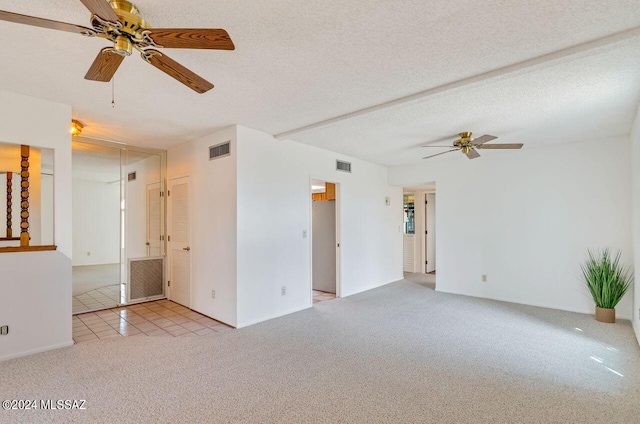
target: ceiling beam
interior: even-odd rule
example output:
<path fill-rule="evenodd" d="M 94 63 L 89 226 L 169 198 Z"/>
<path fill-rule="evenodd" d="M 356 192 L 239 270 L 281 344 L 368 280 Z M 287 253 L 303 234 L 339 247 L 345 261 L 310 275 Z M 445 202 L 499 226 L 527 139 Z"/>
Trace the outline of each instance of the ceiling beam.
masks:
<path fill-rule="evenodd" d="M 384 110 L 421 102 L 433 97 L 471 86 L 490 81 L 503 79 L 526 73 L 564 61 L 571 60 L 596 54 L 603 50 L 608 50 L 614 45 L 629 43 L 640 37 L 640 26 L 631 29 L 550 53 L 470 77 L 462 79 L 413 94 L 324 120 L 286 131 L 275 135 L 275 139 L 288 139 L 295 135 L 372 113 Z"/>

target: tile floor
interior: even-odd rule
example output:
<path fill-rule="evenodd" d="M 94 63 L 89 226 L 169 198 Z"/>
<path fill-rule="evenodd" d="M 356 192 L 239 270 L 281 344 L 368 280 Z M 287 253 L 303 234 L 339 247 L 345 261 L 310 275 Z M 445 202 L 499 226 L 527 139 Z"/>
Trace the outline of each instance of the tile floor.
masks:
<path fill-rule="evenodd" d="M 335 293 L 331 293 L 319 291 L 317 290 L 313 290 L 313 303 L 315 304 L 323 301 L 335 299 L 336 298 L 336 294 Z"/>
<path fill-rule="evenodd" d="M 81 314 L 73 316 L 73 339 L 77 343 L 100 339 L 127 336 L 201 336 L 231 330 L 232 328 L 183 306 L 168 300 L 161 300 L 121 307 Z"/>
<path fill-rule="evenodd" d="M 79 312 L 100 309 L 116 307 L 120 301 L 120 284 L 115 284 L 86 292 L 76 296 L 73 296 L 72 310 L 74 314 Z"/>

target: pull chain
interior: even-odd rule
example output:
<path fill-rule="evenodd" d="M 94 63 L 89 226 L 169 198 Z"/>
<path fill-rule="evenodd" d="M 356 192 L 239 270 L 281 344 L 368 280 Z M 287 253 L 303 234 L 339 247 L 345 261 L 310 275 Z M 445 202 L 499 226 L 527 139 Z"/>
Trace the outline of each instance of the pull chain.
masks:
<path fill-rule="evenodd" d="M 115 108 L 115 77 L 113 77 L 112 80 L 112 100 L 111 104 L 112 108 Z"/>

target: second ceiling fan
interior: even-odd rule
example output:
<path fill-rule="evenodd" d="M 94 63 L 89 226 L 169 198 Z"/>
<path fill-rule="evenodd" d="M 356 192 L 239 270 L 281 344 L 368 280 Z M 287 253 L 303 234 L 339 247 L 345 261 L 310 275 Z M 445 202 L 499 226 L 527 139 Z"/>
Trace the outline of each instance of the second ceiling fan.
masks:
<path fill-rule="evenodd" d="M 101 50 L 85 76 L 89 80 L 109 82 L 112 78 L 125 57 L 131 55 L 133 49 L 138 50 L 145 61 L 197 92 L 205 93 L 215 86 L 156 49 L 161 48 L 209 49 L 234 50 L 234 45 L 227 32 L 223 29 L 163 28 L 153 28 L 141 17 L 138 9 L 133 3 L 123 0 L 80 0 L 92 14 L 90 21 L 92 28 L 9 12 L 0 10 L 0 20 L 81 34 L 85 36 L 104 38 L 113 43 L 113 47 L 107 47 Z"/>
<path fill-rule="evenodd" d="M 459 134 L 460 138 L 453 142 L 452 146 L 440 146 L 426 145 L 420 147 L 433 148 L 450 148 L 450 150 L 425 157 L 422 159 L 426 159 L 438 156 L 455 151 L 460 151 L 470 159 L 474 159 L 480 157 L 480 155 L 476 149 L 519 149 L 523 147 L 523 143 L 501 144 L 485 144 L 497 138 L 496 136 L 488 135 L 484 135 L 474 139 L 471 132 L 463 132 Z"/>

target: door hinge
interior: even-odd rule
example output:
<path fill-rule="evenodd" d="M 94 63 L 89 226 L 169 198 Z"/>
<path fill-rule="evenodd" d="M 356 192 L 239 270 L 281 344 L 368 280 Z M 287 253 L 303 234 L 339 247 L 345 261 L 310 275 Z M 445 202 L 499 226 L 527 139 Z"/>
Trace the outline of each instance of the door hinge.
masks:
<path fill-rule="evenodd" d="M 164 241 L 164 235 L 161 235 L 160 238 L 161 241 Z"/>
<path fill-rule="evenodd" d="M 425 234 L 428 234 L 428 231 L 425 230 Z"/>
<path fill-rule="evenodd" d="M 170 190 L 167 191 L 167 195 L 169 198 L 170 194 Z"/>
<path fill-rule="evenodd" d="M 162 190 L 160 193 L 160 197 L 164 197 L 164 193 Z"/>
<path fill-rule="evenodd" d="M 168 285 L 169 288 L 170 286 L 170 281 L 169 279 L 167 286 Z"/>
<path fill-rule="evenodd" d="M 425 201 L 425 204 L 428 204 L 428 201 Z"/>
<path fill-rule="evenodd" d="M 168 241 L 170 242 L 170 234 L 168 237 Z"/>
<path fill-rule="evenodd" d="M 425 261 L 425 264 L 428 264 L 428 261 Z"/>

